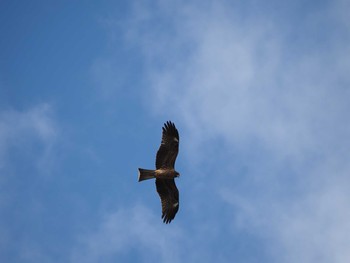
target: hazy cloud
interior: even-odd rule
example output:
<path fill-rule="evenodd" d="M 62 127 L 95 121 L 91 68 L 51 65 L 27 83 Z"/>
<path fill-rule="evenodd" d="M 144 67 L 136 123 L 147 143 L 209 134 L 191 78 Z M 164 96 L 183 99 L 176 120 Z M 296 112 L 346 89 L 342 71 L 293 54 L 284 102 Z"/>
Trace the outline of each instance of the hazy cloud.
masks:
<path fill-rule="evenodd" d="M 349 32 L 347 19 L 343 19 L 343 7 L 349 8 L 343 1 L 336 2 L 328 8 L 315 7 L 298 21 L 303 28 L 285 26 L 285 22 L 265 15 L 245 19 L 233 8 L 225 4 L 213 4 L 207 9 L 188 4 L 169 14 L 171 3 L 164 1 L 155 6 L 143 5 L 144 11 L 135 13 L 137 17 L 128 29 L 128 41 L 139 46 L 148 62 L 148 79 L 153 93 L 158 102 L 154 110 L 161 114 L 175 113 L 186 127 L 188 141 L 192 145 L 184 149 L 196 154 L 188 157 L 208 163 L 209 156 L 208 143 L 214 139 L 222 140 L 223 159 L 214 178 L 211 172 L 204 174 L 224 201 L 230 205 L 233 213 L 233 229 L 243 228 L 250 232 L 252 228 L 257 236 L 271 238 L 270 251 L 276 262 L 347 262 L 350 256 L 344 245 L 350 243 L 350 239 L 345 234 L 349 228 L 347 204 L 350 200 L 346 190 L 350 185 L 347 151 L 350 147 L 348 113 L 350 109 L 348 85 L 350 81 L 349 74 Z M 153 22 L 155 18 L 168 22 L 168 32 L 155 27 L 151 32 L 144 32 L 142 25 Z M 251 165 L 246 167 L 241 163 L 241 170 L 234 167 L 235 161 L 229 156 L 244 156 L 251 159 Z M 294 43 L 290 40 L 297 35 L 301 37 Z M 331 24 L 334 30 L 327 30 L 326 24 Z M 204 192 L 211 191 L 203 184 Z M 226 180 L 229 173 L 232 179 Z"/>
<path fill-rule="evenodd" d="M 159 260 L 162 262 L 181 262 L 178 257 L 181 253 L 181 239 L 183 234 L 180 228 L 176 226 L 171 226 L 167 228 L 162 223 L 159 217 L 155 217 L 150 210 L 142 206 L 138 205 L 130 208 L 120 208 L 117 212 L 106 213 L 98 226 L 94 229 L 79 237 L 79 244 L 73 252 L 72 258 L 72 262 L 112 262 L 113 257 L 121 259 L 124 257 L 129 257 L 133 254 L 142 255 L 141 258 L 134 259 L 141 262 L 149 262 L 153 260 Z"/>
<path fill-rule="evenodd" d="M 50 160 L 49 156 L 57 136 L 57 127 L 52 117 L 51 108 L 49 104 L 40 104 L 26 111 L 7 110 L 0 113 L 0 167 L 3 167 L 8 164 L 9 160 L 10 152 L 14 150 L 19 152 L 22 154 L 28 154 L 28 157 L 33 158 L 33 152 L 36 156 L 35 161 L 38 169 L 46 169 L 43 167 L 48 167 Z"/>

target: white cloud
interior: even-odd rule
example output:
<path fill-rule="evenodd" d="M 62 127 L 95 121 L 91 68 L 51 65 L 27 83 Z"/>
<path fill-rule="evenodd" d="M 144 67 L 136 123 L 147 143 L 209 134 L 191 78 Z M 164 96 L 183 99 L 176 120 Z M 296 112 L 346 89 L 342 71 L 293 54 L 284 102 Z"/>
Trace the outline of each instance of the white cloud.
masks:
<path fill-rule="evenodd" d="M 298 200 L 300 203 L 294 203 L 289 210 L 283 209 L 287 213 L 281 217 L 281 223 L 276 224 L 277 230 L 275 234 L 278 241 L 282 241 L 283 251 L 278 256 L 284 258 L 284 262 L 346 262 L 350 261 L 350 255 L 347 245 L 350 241 L 349 236 L 345 233 L 349 233 L 350 227 L 349 218 L 350 214 L 346 207 L 350 200 L 348 192 L 348 187 L 342 187 L 337 184 L 334 186 L 329 184 L 318 192 L 313 192 L 306 196 L 305 200 Z"/>
<path fill-rule="evenodd" d="M 9 164 L 8 161 L 9 151 L 15 149 L 20 152 L 28 154 L 28 158 L 39 151 L 39 156 L 37 156 L 36 161 L 37 168 L 43 171 L 44 170 L 49 167 L 51 150 L 57 137 L 57 128 L 54 121 L 51 116 L 51 107 L 47 104 L 41 104 L 26 111 L 9 110 L 0 112 L 0 168 Z M 38 140 L 39 144 L 35 145 L 31 143 Z M 41 148 L 42 146 L 42 150 L 38 150 Z"/>
<path fill-rule="evenodd" d="M 117 211 L 112 213 L 106 213 L 97 228 L 80 237 L 80 242 L 73 252 L 71 262 L 112 262 L 113 257 L 121 259 L 124 256 L 142 255 L 137 261 L 142 262 L 160 261 L 161 262 L 181 262 L 179 256 L 182 254 L 179 240 L 181 240 L 183 235 L 182 231 L 174 224 L 169 226 L 162 223 L 159 217 L 155 217 L 147 208 L 139 205 L 129 208 L 121 208 Z"/>
<path fill-rule="evenodd" d="M 214 137 L 224 142 L 221 150 L 227 154 L 219 168 L 226 172 L 212 176 L 204 174 L 209 181 L 213 181 L 217 191 L 234 212 L 233 229 L 241 227 L 271 239 L 270 252 L 277 262 L 348 262 L 350 258 L 344 244 L 350 244 L 350 238 L 345 234 L 349 229 L 347 206 L 350 200 L 346 190 L 350 185 L 347 152 L 350 147 L 350 127 L 348 116 L 350 109 L 348 85 L 350 81 L 349 74 L 349 35 L 348 24 L 340 7 L 345 6 L 344 1 L 335 2 L 333 8 L 316 10 L 300 23 L 307 29 L 286 27 L 266 15 L 253 19 L 245 19 L 229 6 L 213 4 L 210 9 L 195 8 L 189 3 L 170 14 L 164 1 L 159 5 L 150 7 L 146 5 L 142 22 L 132 24 L 128 29 L 129 41 L 137 43 L 148 61 L 148 76 L 154 97 L 158 99 L 155 111 L 165 116 L 176 114 L 186 128 L 187 143 L 192 145 L 182 149 L 193 153 L 187 155 L 191 164 L 197 163 L 198 159 L 205 163 L 214 156 L 206 148 Z M 237 169 L 231 165 L 230 158 L 232 151 L 238 156 L 252 156 L 261 155 L 257 162 L 245 167 L 244 174 L 237 175 Z M 150 24 L 163 13 L 168 16 L 170 34 L 156 28 L 147 34 L 141 25 Z M 344 35 L 340 36 L 317 27 L 329 22 Z M 295 43 L 290 41 L 295 34 L 304 38 Z M 232 179 L 227 180 L 228 173 L 232 173 Z M 328 40 L 320 44 L 323 38 Z"/>
<path fill-rule="evenodd" d="M 208 215 L 201 213 L 198 221 L 182 221 L 178 218 L 169 225 L 164 224 L 158 214 L 157 216 L 149 209 L 142 205 L 136 205 L 129 207 L 120 207 L 117 211 L 104 214 L 103 218 L 96 227 L 79 236 L 77 244 L 72 251 L 71 262 L 115 262 L 115 260 L 122 261 L 155 262 L 155 261 L 172 263 L 177 262 L 211 262 L 218 260 L 221 262 L 232 262 L 232 248 L 227 254 L 226 248 L 221 248 L 212 242 L 226 243 L 217 238 L 226 234 L 220 224 L 214 224 L 207 219 Z"/>
<path fill-rule="evenodd" d="M 223 200 L 229 204 L 234 218 L 232 229 L 243 229 L 248 232 L 269 240 L 268 251 L 276 262 L 349 262 L 350 256 L 346 244 L 349 244 L 350 240 L 347 234 L 350 228 L 348 219 L 350 215 L 347 206 L 350 200 L 348 192 L 349 183 L 348 174 L 350 167 L 347 165 L 343 167 L 334 167 L 327 161 L 318 167 L 302 174 L 293 174 L 298 183 L 298 189 L 292 194 L 280 193 L 294 187 L 288 185 L 287 181 L 282 182 L 275 178 L 277 182 L 268 179 L 260 181 L 259 184 L 251 182 L 250 187 L 259 194 L 244 194 L 244 190 L 233 193 L 229 187 L 223 187 L 220 192 Z"/>
<path fill-rule="evenodd" d="M 12 212 L 17 215 L 25 214 L 24 211 L 16 211 L 22 206 L 18 204 L 22 193 L 15 190 L 19 188 L 15 186 L 17 182 L 34 174 L 40 174 L 47 175 L 51 171 L 53 163 L 52 151 L 55 145 L 58 133 L 56 124 L 52 116 L 52 111 L 50 105 L 46 104 L 40 104 L 25 111 L 11 110 L 5 110 L 0 113 L 0 188 L 2 189 L 0 193 L 0 209 L 3 214 L 7 214 L 8 209 L 12 210 L 8 217 L 0 227 L 1 238 L 0 241 L 0 249 L 6 252 L 3 254 L 8 256 L 15 240 L 16 245 L 14 248 L 20 258 L 27 262 L 35 262 L 42 261 L 49 262 L 47 257 L 42 252 L 42 247 L 35 245 L 33 240 L 26 242 L 13 233 L 14 223 L 10 222 L 12 217 Z M 35 207 L 32 207 L 31 196 L 26 201 L 27 206 L 31 213 L 35 213 Z M 35 182 L 35 178 L 31 178 L 27 182 Z M 36 188 L 31 185 L 25 190 Z M 33 169 L 34 173 L 29 169 Z M 17 219 L 13 220 L 17 223 Z M 24 196 L 27 196 L 25 192 Z"/>

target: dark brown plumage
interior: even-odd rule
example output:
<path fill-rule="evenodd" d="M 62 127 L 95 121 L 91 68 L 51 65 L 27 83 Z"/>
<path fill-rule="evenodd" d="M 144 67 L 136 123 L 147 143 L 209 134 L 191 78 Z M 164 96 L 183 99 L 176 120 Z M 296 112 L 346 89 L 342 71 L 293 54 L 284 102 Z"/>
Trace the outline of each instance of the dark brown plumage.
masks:
<path fill-rule="evenodd" d="M 176 159 L 179 149 L 179 136 L 178 131 L 175 126 L 171 121 L 167 121 L 162 128 L 162 141 L 156 156 L 156 170 L 148 170 L 139 168 L 139 181 L 156 178 L 156 188 L 161 200 L 162 208 L 162 218 L 164 223 L 170 223 L 174 218 L 179 208 L 179 193 L 175 183 L 174 178 L 179 176 L 179 173 L 174 168 Z"/>

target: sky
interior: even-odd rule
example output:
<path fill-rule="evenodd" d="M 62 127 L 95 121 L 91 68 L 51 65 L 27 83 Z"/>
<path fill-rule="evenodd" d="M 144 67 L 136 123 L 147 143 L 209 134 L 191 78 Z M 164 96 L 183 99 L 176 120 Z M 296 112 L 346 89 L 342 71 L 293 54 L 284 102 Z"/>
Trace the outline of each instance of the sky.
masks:
<path fill-rule="evenodd" d="M 350 4 L 349 0 L 319 1 L 193 0 L 77 1 L 39 1 L 1 0 L 0 8 L 0 262 L 170 262 L 309 263 L 350 262 L 350 164 L 349 160 L 350 140 Z M 174 220 L 168 225 L 162 223 L 160 201 L 152 181 L 137 182 L 137 167 L 152 169 L 160 142 L 162 124 L 169 120 L 175 122 L 180 134 L 180 149 L 175 168 L 181 175 L 176 181 L 180 194 L 180 209 Z"/>

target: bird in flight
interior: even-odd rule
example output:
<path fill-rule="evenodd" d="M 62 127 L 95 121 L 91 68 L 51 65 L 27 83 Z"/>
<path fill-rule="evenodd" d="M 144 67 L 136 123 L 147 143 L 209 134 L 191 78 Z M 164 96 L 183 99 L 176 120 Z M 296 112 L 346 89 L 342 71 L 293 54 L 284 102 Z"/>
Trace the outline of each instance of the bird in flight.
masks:
<path fill-rule="evenodd" d="M 156 188 L 161 200 L 162 210 L 162 218 L 164 223 L 168 224 L 173 220 L 179 208 L 179 193 L 175 183 L 174 178 L 181 176 L 174 168 L 175 162 L 179 149 L 179 136 L 178 131 L 175 126 L 171 121 L 167 121 L 162 128 L 162 137 L 161 144 L 156 155 L 156 170 L 150 170 L 138 168 L 139 171 L 138 182 L 145 180 L 155 178 Z"/>

